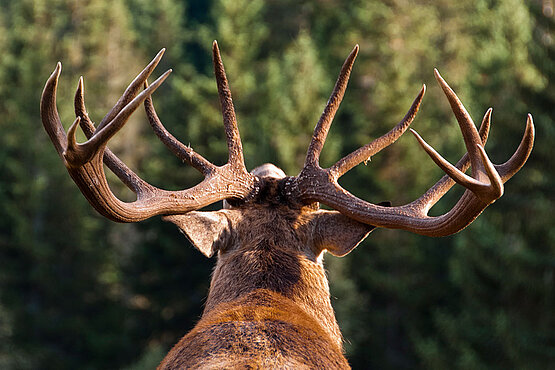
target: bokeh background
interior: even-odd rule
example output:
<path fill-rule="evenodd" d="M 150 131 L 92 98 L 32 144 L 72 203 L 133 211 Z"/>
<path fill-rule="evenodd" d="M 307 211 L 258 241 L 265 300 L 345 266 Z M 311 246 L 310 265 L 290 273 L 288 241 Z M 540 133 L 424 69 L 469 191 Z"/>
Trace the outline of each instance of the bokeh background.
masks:
<path fill-rule="evenodd" d="M 489 106 L 494 107 L 492 132 L 486 148 L 494 162 L 503 163 L 515 150 L 524 130 L 527 112 L 533 113 L 537 131 L 536 146 L 527 164 L 506 186 L 505 195 L 465 230 L 454 236 L 435 239 L 392 230 L 377 230 L 347 258 L 326 257 L 334 305 L 344 336 L 347 356 L 355 369 L 548 369 L 555 363 L 555 253 L 554 202 L 555 77 L 553 0 L 306 0 L 157 0 L 3 0 L 0 6 L 0 369 L 152 369 L 176 341 L 193 326 L 201 312 L 213 262 L 194 250 L 172 225 L 155 218 L 138 224 L 116 224 L 99 217 L 72 183 L 42 127 L 39 115 L 39 99 L 45 82 L 59 60 L 63 63 L 57 104 L 66 127 L 73 121 L 72 100 L 79 76 L 84 75 L 88 110 L 97 123 L 141 69 L 163 46 L 168 49 L 155 75 L 171 67 L 175 71 L 153 97 L 159 113 L 169 131 L 215 163 L 224 164 L 227 154 L 210 54 L 212 39 L 218 39 L 232 88 L 249 170 L 264 162 L 274 162 L 292 176 L 300 171 L 312 131 L 330 93 L 343 60 L 357 42 L 361 47 L 348 90 L 324 149 L 322 164 L 326 166 L 387 131 L 401 119 L 424 82 L 429 88 L 413 126 L 453 164 L 465 151 L 457 124 L 432 76 L 436 66 L 456 91 L 477 123 Z M 340 183 L 358 196 L 375 203 L 385 200 L 401 205 L 418 197 L 442 175 L 411 135 L 404 135 L 398 142 L 350 172 Z M 170 189 L 189 188 L 202 178 L 169 154 L 151 132 L 141 109 L 109 145 L 129 165 L 153 184 Z M 452 191 L 432 211 L 437 215 L 452 207 L 461 189 Z M 115 180 L 112 187 L 123 199 L 131 196 Z"/>

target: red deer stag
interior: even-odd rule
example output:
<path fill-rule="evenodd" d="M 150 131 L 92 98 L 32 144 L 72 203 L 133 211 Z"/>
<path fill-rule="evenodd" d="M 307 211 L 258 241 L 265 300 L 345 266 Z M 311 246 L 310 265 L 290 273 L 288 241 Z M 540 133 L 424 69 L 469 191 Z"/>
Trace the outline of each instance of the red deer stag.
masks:
<path fill-rule="evenodd" d="M 466 227 L 489 205 L 503 194 L 503 184 L 524 165 L 532 149 L 535 128 L 529 114 L 522 141 L 513 156 L 505 164 L 493 165 L 484 149 L 490 125 L 491 109 L 486 112 L 479 132 L 459 99 L 436 70 L 435 75 L 460 126 L 467 152 L 455 166 L 446 161 L 415 132 L 411 130 L 422 147 L 446 174 L 419 198 L 406 205 L 373 204 L 357 198 L 339 185 L 338 180 L 343 174 L 397 140 L 406 130 L 415 117 L 425 91 L 424 85 L 407 114 L 390 132 L 346 156 L 329 168 L 320 168 L 319 157 L 333 118 L 343 97 L 358 49 L 358 44 L 345 61 L 330 98 L 317 124 L 309 146 L 304 166 L 297 176 L 287 176 L 275 166 L 266 164 L 249 173 L 246 168 L 232 99 L 217 43 L 213 43 L 215 75 L 221 104 L 229 154 L 228 162 L 222 166 L 216 166 L 171 135 L 160 122 L 150 96 L 170 74 L 169 70 L 149 86 L 146 81 L 161 58 L 163 49 L 133 81 L 115 105 L 96 127 L 88 116 L 84 103 L 83 80 L 79 80 L 75 100 L 76 118 L 66 134 L 57 112 L 56 93 L 61 67 L 60 62 L 44 87 L 41 103 L 42 122 L 70 175 L 92 206 L 105 217 L 118 222 L 135 222 L 158 215 L 176 224 L 198 250 L 208 257 L 218 255 L 204 312 L 198 324 L 175 345 L 159 366 L 163 369 L 192 368 L 277 367 L 284 368 L 349 368 L 342 351 L 342 339 L 330 301 L 329 289 L 322 261 L 323 252 L 327 251 L 336 256 L 344 256 L 352 250 L 376 227 L 399 229 L 435 237 L 453 234 Z M 204 174 L 204 180 L 194 187 L 178 191 L 168 191 L 154 187 L 137 176 L 107 148 L 107 142 L 126 122 L 131 114 L 143 103 L 151 126 L 158 137 L 174 154 Z M 457 182 L 466 189 L 452 209 L 440 216 L 427 216 L 429 209 Z M 134 202 L 123 202 L 112 193 L 106 180 L 103 163 L 137 196 Z M 226 208 L 213 212 L 195 211 L 222 199 Z M 79 125 L 89 140 L 83 143 L 76 143 L 75 133 Z M 319 209 L 319 202 L 331 207 L 334 211 Z M 473 175 L 464 174 L 470 166 Z"/>

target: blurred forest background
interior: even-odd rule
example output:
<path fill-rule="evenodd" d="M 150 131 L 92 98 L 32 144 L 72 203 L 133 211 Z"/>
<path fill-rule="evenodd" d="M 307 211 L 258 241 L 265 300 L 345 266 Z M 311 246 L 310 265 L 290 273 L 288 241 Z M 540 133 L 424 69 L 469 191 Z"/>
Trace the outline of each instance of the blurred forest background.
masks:
<path fill-rule="evenodd" d="M 79 76 L 84 75 L 89 113 L 98 123 L 134 77 L 162 46 L 168 49 L 155 75 L 171 67 L 175 71 L 153 97 L 162 120 L 173 134 L 218 165 L 225 162 L 227 154 L 210 54 L 212 39 L 219 42 L 234 97 L 249 170 L 267 161 L 280 165 L 289 175 L 296 175 L 301 168 L 312 131 L 332 89 L 343 60 L 357 42 L 361 46 L 347 94 L 335 120 L 322 157 L 323 165 L 330 165 L 345 154 L 390 130 L 403 116 L 424 82 L 429 88 L 413 127 L 454 164 L 465 151 L 457 124 L 432 75 L 435 66 L 457 92 L 478 123 L 488 107 L 494 107 L 492 132 L 486 148 L 494 162 L 503 163 L 519 145 L 528 111 L 533 114 L 537 131 L 536 146 L 526 166 L 507 184 L 505 195 L 464 231 L 454 236 L 435 239 L 392 230 L 377 230 L 349 256 L 341 259 L 326 257 L 335 309 L 345 338 L 346 353 L 354 368 L 395 369 L 548 369 L 555 363 L 555 248 L 554 207 L 555 77 L 553 0 L 307 0 L 157 0 L 1 0 L 0 11 L 0 369 L 143 369 L 154 367 L 172 345 L 193 326 L 201 312 L 213 262 L 193 249 L 175 227 L 156 218 L 137 224 L 116 224 L 99 217 L 73 184 L 42 127 L 39 115 L 39 99 L 45 82 L 59 60 L 63 63 L 57 103 L 66 129 L 73 120 L 72 101 Z M 396 206 L 417 198 L 443 174 L 409 134 L 341 180 L 345 188 L 373 203 L 390 199 Z M 109 143 L 122 159 L 153 184 L 170 189 L 188 188 L 201 180 L 195 170 L 185 167 L 156 140 L 140 108 L 123 131 Z M 450 208 L 461 192 L 455 189 L 433 211 L 436 215 Z M 116 180 L 112 185 L 124 198 L 129 196 Z"/>

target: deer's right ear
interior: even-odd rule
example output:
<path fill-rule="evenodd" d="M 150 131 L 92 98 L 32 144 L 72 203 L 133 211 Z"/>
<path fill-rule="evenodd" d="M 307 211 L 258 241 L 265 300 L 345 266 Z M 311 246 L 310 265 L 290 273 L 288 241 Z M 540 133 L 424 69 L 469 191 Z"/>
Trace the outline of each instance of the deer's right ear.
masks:
<path fill-rule="evenodd" d="M 355 247 L 363 241 L 366 237 L 375 227 L 371 225 L 360 223 L 338 212 L 334 211 L 319 210 L 312 221 L 312 238 L 311 243 L 316 253 L 318 254 L 325 250 L 335 256 L 340 257 L 344 256 L 351 252 Z"/>
<path fill-rule="evenodd" d="M 230 234 L 230 225 L 228 217 L 225 213 L 220 211 L 210 212 L 201 212 L 193 211 L 182 215 L 174 215 L 164 216 L 163 220 L 171 222 L 178 226 L 182 233 L 188 238 L 195 248 L 208 257 L 212 257 L 228 239 Z"/>
<path fill-rule="evenodd" d="M 316 253 L 318 254 L 325 250 L 338 257 L 344 256 L 351 252 L 356 246 L 362 242 L 375 227 L 374 226 L 358 222 L 336 211 L 320 210 L 314 213 L 314 217 L 311 222 L 312 226 L 312 236 L 311 243 Z M 384 207 L 390 207 L 392 202 L 386 201 L 377 204 Z"/>

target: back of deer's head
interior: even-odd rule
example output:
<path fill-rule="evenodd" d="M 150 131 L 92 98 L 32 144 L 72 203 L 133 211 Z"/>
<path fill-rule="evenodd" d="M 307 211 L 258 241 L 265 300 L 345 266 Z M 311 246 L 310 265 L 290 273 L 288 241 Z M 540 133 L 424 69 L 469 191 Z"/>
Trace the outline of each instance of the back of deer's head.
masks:
<path fill-rule="evenodd" d="M 247 202 L 234 202 L 234 206 L 227 206 L 220 211 L 208 212 L 192 212 L 182 215 L 164 216 L 165 219 L 176 224 L 198 250 L 208 257 L 218 254 L 218 261 L 214 272 L 206 309 L 209 310 L 220 303 L 230 301 L 257 289 L 268 289 L 290 297 L 313 297 L 307 303 L 313 311 L 322 310 L 322 302 L 329 301 L 327 281 L 322 265 L 322 256 L 326 250 L 337 256 L 345 255 L 358 245 L 374 227 L 353 220 L 336 211 L 320 210 L 317 203 L 305 205 L 288 200 L 286 185 L 290 179 L 278 168 L 271 164 L 266 164 L 251 171 L 257 178 L 258 193 Z"/>
<path fill-rule="evenodd" d="M 166 72 L 150 86 L 145 82 L 163 55 L 162 50 L 130 85 L 113 108 L 96 127 L 88 116 L 84 103 L 83 84 L 80 79 L 75 99 L 76 120 L 66 134 L 58 115 L 55 100 L 58 77 L 61 71 L 60 63 L 45 86 L 41 103 L 41 114 L 44 126 L 74 181 L 88 200 L 103 215 L 118 222 L 136 222 L 159 214 L 178 226 L 198 250 L 208 257 L 218 254 L 206 311 L 257 289 L 267 289 L 298 300 L 304 309 L 330 325 L 328 330 L 338 332 L 329 303 L 328 287 L 321 261 L 325 250 L 339 257 L 348 254 L 374 227 L 397 228 L 429 236 L 441 236 L 456 233 L 468 225 L 489 205 L 502 195 L 504 183 L 524 165 L 533 147 L 534 128 L 530 114 L 522 141 L 515 153 L 508 161 L 500 165 L 492 164 L 484 149 L 489 131 L 491 108 L 485 113 L 479 132 L 459 99 L 436 70 L 435 75 L 449 102 L 461 129 L 467 152 L 455 166 L 447 162 L 415 132 L 411 130 L 423 148 L 447 174 L 418 199 L 406 205 L 372 204 L 356 197 L 338 185 L 338 179 L 348 171 L 394 142 L 406 131 L 416 115 L 425 91 L 424 85 L 405 117 L 388 133 L 342 158 L 330 168 L 320 168 L 319 157 L 333 118 L 343 97 L 358 50 L 357 45 L 344 63 L 330 98 L 314 131 L 303 168 L 297 176 L 287 176 L 274 165 L 264 165 L 249 173 L 245 168 L 242 147 L 230 91 L 218 48 L 215 41 L 213 47 L 215 73 L 223 115 L 229 154 L 229 161 L 224 166 L 216 166 L 171 135 L 160 122 L 150 96 L 170 73 Z M 106 147 L 108 141 L 125 123 L 134 110 L 143 103 L 153 131 L 174 154 L 204 174 L 204 180 L 192 188 L 179 191 L 168 191 L 154 187 L 138 177 Z M 427 214 L 431 207 L 457 182 L 466 189 L 458 202 L 445 214 L 433 217 Z M 105 177 L 103 163 L 138 196 L 134 203 L 120 201 L 111 191 Z M 220 200 L 226 201 L 224 209 L 212 212 L 196 211 Z M 79 125 L 89 139 L 84 143 L 76 143 L 75 132 Z M 321 202 L 334 210 L 318 209 Z M 464 174 L 471 165 L 472 176 Z"/>

